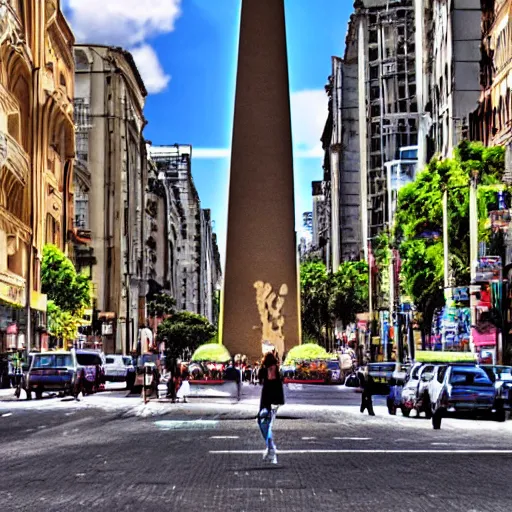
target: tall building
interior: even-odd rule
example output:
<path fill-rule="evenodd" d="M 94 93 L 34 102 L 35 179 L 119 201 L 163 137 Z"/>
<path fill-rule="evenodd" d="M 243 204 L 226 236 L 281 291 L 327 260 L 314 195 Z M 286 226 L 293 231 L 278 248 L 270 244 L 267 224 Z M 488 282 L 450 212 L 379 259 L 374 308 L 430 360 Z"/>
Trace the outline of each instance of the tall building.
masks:
<path fill-rule="evenodd" d="M 360 144 L 360 179 L 365 182 L 361 192 L 361 204 L 367 204 L 368 220 L 363 217 L 362 240 L 366 247 L 366 240 L 376 236 L 386 228 L 388 223 L 386 203 L 387 196 L 385 163 L 397 159 L 401 147 L 416 145 L 418 132 L 418 111 L 416 90 L 415 45 L 415 16 L 413 0 L 367 0 L 355 2 L 355 13 L 350 22 L 356 25 L 348 31 L 357 37 L 358 63 L 359 136 Z"/>
<path fill-rule="evenodd" d="M 341 262 L 359 259 L 362 255 L 363 243 L 361 237 L 361 219 L 367 214 L 361 202 L 360 164 L 359 152 L 358 81 L 358 60 L 357 47 L 350 31 L 347 39 L 344 59 L 332 56 L 332 70 L 326 90 L 329 98 L 329 112 L 322 139 L 325 152 L 324 179 L 331 183 L 326 186 L 330 191 L 330 236 L 329 247 L 331 254 L 329 259 L 332 264 L 333 271 L 337 270 Z M 349 28 L 353 29 L 354 25 L 350 23 Z"/>
<path fill-rule="evenodd" d="M 193 180 L 191 167 L 192 157 L 192 146 L 176 144 L 172 146 L 152 146 L 149 151 L 158 173 L 158 178 L 164 186 L 167 200 L 166 210 L 167 214 L 168 253 L 166 286 L 176 300 L 177 308 L 203 315 L 212 322 L 216 321 L 218 316 L 217 299 L 217 290 L 221 276 L 220 259 L 216 238 L 213 230 L 210 210 L 201 209 L 199 197 Z"/>
<path fill-rule="evenodd" d="M 76 89 L 75 110 L 77 122 L 77 172 L 75 182 L 77 193 L 75 200 L 75 242 L 78 266 L 82 268 L 84 253 L 91 268 L 94 299 L 94 333 L 101 336 L 104 352 L 128 353 L 136 347 L 139 328 L 145 321 L 145 297 L 147 292 L 145 247 L 146 229 L 144 212 L 147 177 L 147 164 L 146 145 L 142 134 L 145 123 L 143 109 L 147 92 L 130 53 L 118 47 L 77 45 L 74 50 L 76 65 Z"/>
<path fill-rule="evenodd" d="M 507 181 L 512 181 L 512 95 L 511 91 L 512 81 L 512 43 L 510 39 L 510 25 L 512 21 L 512 0 L 484 0 L 482 4 L 481 33 L 481 52 L 480 81 L 481 90 L 477 108 L 471 117 L 470 133 L 473 139 L 480 140 L 487 145 L 502 145 L 506 147 Z"/>
<path fill-rule="evenodd" d="M 419 164 L 421 168 L 436 154 L 444 158 L 452 156 L 454 150 L 467 132 L 470 114 L 474 111 L 480 94 L 481 0 L 466 0 L 462 2 L 453 2 L 446 0 L 416 0 L 416 42 L 417 54 L 416 73 L 419 78 L 417 86 L 418 104 L 420 116 L 419 129 Z"/>
<path fill-rule="evenodd" d="M 72 184 L 74 149 L 73 104 L 74 86 L 73 35 L 61 11 L 59 0 L 34 0 L 30 2 L 14 0 L 0 4 L 0 353 L 9 349 L 39 348 L 46 343 L 46 296 L 41 293 L 40 271 L 43 248 L 46 243 L 54 244 L 69 253 L 68 232 L 72 226 L 73 199 Z"/>
<path fill-rule="evenodd" d="M 327 265 L 329 261 L 330 247 L 329 243 L 330 233 L 330 200 L 326 190 L 329 184 L 326 180 L 322 181 L 312 181 L 312 193 L 313 203 L 311 227 L 311 231 L 312 245 L 311 250 L 312 256 L 319 258 Z"/>
<path fill-rule="evenodd" d="M 201 230 L 200 234 L 201 242 L 200 260 L 201 258 L 200 275 L 200 286 L 201 290 L 200 301 L 200 313 L 214 324 L 218 322 L 217 293 L 220 287 L 221 274 L 221 270 L 218 264 L 220 257 L 213 231 L 211 212 L 209 209 L 201 209 Z"/>
<path fill-rule="evenodd" d="M 488 146 L 502 145 L 505 149 L 505 167 L 504 182 L 508 185 L 512 184 L 512 44 L 511 38 L 512 8 L 512 0 L 487 0 L 482 2 L 482 8 L 481 29 L 482 33 L 480 79 L 481 91 L 478 105 L 470 118 L 470 138 L 481 141 Z M 512 224 L 509 223 L 505 238 L 506 251 L 504 264 L 509 265 L 512 261 Z M 510 212 L 498 212 L 496 214 L 505 214 L 505 218 L 509 217 Z M 511 340 L 506 339 L 506 343 L 510 344 Z"/>

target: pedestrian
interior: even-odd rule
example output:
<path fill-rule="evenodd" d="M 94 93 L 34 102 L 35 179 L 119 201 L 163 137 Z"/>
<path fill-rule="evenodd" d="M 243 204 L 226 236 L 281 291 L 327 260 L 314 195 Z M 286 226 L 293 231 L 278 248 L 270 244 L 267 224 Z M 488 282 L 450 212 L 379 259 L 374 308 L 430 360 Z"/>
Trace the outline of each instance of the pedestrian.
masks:
<path fill-rule="evenodd" d="M 178 366 L 177 362 L 175 358 L 170 358 L 166 360 L 167 369 L 169 373 L 167 384 L 167 397 L 171 399 L 172 403 L 175 403 L 176 399 L 176 381 L 178 373 Z"/>
<path fill-rule="evenodd" d="M 374 389 L 374 381 L 370 374 L 369 375 L 368 366 L 366 366 L 359 370 L 358 375 L 360 386 L 362 390 L 360 412 L 363 413 L 367 409 L 370 416 L 375 416 L 374 412 L 373 407 L 372 397 Z"/>
<path fill-rule="evenodd" d="M 240 369 L 236 367 L 234 362 L 231 359 L 229 363 L 225 370 L 224 375 L 225 380 L 235 382 L 237 387 L 237 400 L 239 401 L 241 397 L 241 393 L 242 381 L 241 383 L 242 375 Z"/>
<path fill-rule="evenodd" d="M 189 376 L 188 368 L 183 368 L 181 374 L 181 384 L 178 390 L 176 395 L 178 400 L 181 399 L 185 403 L 187 403 L 187 398 L 190 394 L 190 385 L 188 380 Z"/>
<path fill-rule="evenodd" d="M 277 459 L 276 446 L 273 440 L 272 428 L 277 412 L 277 407 L 285 403 L 283 385 L 279 370 L 279 361 L 273 353 L 267 353 L 264 358 L 259 373 L 258 378 L 262 388 L 258 418 L 258 423 L 266 444 L 266 449 L 262 460 L 277 464 Z"/>

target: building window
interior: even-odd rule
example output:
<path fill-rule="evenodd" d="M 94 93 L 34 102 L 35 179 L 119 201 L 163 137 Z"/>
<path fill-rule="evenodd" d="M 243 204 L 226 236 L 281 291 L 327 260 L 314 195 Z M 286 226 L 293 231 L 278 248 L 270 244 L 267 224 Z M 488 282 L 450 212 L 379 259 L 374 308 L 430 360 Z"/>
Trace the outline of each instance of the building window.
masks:
<path fill-rule="evenodd" d="M 81 190 L 75 195 L 75 227 L 79 229 L 89 229 L 88 201 L 88 194 Z"/>
<path fill-rule="evenodd" d="M 47 213 L 46 228 L 46 244 L 53 244 L 60 247 L 60 240 L 59 242 L 60 234 L 60 227 L 58 221 L 51 215 Z"/>
<path fill-rule="evenodd" d="M 76 132 L 76 155 L 77 159 L 86 162 L 88 159 L 89 137 L 87 132 Z"/>

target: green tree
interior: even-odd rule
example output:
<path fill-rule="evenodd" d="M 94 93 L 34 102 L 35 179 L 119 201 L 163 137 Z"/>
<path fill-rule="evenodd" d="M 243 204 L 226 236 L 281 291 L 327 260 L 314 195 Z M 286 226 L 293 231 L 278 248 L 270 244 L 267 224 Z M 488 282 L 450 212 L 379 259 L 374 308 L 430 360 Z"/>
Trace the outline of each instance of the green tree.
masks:
<path fill-rule="evenodd" d="M 330 288 L 331 284 L 324 264 L 317 261 L 308 261 L 301 264 L 300 275 L 302 321 L 302 327 L 303 333 L 311 339 L 321 342 L 325 345 L 326 341 L 327 332 L 330 326 L 330 322 L 329 301 L 331 293 Z"/>
<path fill-rule="evenodd" d="M 77 338 L 78 332 L 79 318 L 68 311 L 64 311 L 50 299 L 47 304 L 48 330 L 51 335 L 63 341 L 65 346 L 68 342 L 72 342 Z"/>
<path fill-rule="evenodd" d="M 63 311 L 70 312 L 71 314 L 80 316 L 85 308 L 90 307 L 90 282 L 87 276 L 77 273 L 72 262 L 60 249 L 53 245 L 45 245 L 43 252 L 43 257 L 41 269 L 42 292 L 47 294 L 49 300 L 51 301 Z"/>
<path fill-rule="evenodd" d="M 329 305 L 329 309 L 333 318 L 341 320 L 344 326 L 356 320 L 356 314 L 368 311 L 369 285 L 369 271 L 368 264 L 363 261 L 348 261 L 341 264 L 337 272 L 331 276 L 332 286 L 332 290 Z"/>
<path fill-rule="evenodd" d="M 336 273 L 328 273 L 325 265 L 320 262 L 309 261 L 301 264 L 301 301 L 303 338 L 319 342 L 327 347 L 332 334 L 332 328 L 336 320 L 341 320 L 344 325 L 354 321 L 357 313 L 368 311 L 368 265 L 364 262 L 343 262 Z"/>
<path fill-rule="evenodd" d="M 434 309 L 443 305 L 444 301 L 443 287 L 444 283 L 442 228 L 443 224 L 442 198 L 444 188 L 448 190 L 448 212 L 450 267 L 457 286 L 468 285 L 470 277 L 469 246 L 469 194 L 470 180 L 473 170 L 479 170 L 478 206 L 479 210 L 479 237 L 481 241 L 500 243 L 499 236 L 493 236 L 487 225 L 488 211 L 496 201 L 498 188 L 504 188 L 502 181 L 504 169 L 504 148 L 486 148 L 480 143 L 463 141 L 456 150 L 453 158 L 442 160 L 434 158 L 416 178 L 414 182 L 404 187 L 399 193 L 394 235 L 400 250 L 402 265 L 401 272 L 402 286 L 414 302 L 423 321 L 424 330 L 429 331 Z"/>
<path fill-rule="evenodd" d="M 204 317 L 200 315 L 186 311 L 178 312 L 167 318 L 159 325 L 157 333 L 157 339 L 159 342 L 166 341 L 167 356 L 174 359 L 182 357 L 188 353 L 193 353 L 199 346 L 204 344 L 211 340 L 216 335 L 216 328 Z"/>
<path fill-rule="evenodd" d="M 164 293 L 160 293 L 155 295 L 153 299 L 147 303 L 147 312 L 150 317 L 162 317 L 173 314 L 175 310 L 176 301 L 173 297 L 168 294 Z"/>

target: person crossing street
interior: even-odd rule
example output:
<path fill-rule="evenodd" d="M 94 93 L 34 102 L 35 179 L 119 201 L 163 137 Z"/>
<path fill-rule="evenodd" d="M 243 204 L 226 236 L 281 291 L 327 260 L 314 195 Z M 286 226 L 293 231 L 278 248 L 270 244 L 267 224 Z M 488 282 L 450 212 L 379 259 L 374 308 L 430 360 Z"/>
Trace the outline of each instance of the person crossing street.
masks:
<path fill-rule="evenodd" d="M 283 385 L 279 370 L 279 362 L 273 353 L 269 352 L 264 357 L 258 376 L 262 389 L 258 418 L 258 424 L 266 444 L 266 449 L 263 456 L 263 460 L 274 464 L 278 464 L 276 446 L 273 439 L 272 427 L 277 413 L 277 408 L 285 403 Z"/>

